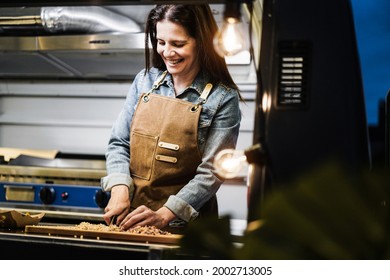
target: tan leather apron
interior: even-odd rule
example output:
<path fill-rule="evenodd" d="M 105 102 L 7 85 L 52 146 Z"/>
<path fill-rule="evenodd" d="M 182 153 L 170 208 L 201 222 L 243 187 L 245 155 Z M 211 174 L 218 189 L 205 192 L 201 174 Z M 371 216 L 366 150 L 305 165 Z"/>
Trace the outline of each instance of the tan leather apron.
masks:
<path fill-rule="evenodd" d="M 195 176 L 197 167 L 201 162 L 198 146 L 198 125 L 202 106 L 206 101 L 213 84 L 207 84 L 196 105 L 187 101 L 159 95 L 151 92 L 159 87 L 165 78 L 166 71 L 155 82 L 151 90 L 147 93 L 142 95 L 138 103 L 133 118 L 130 130 L 130 172 L 134 181 L 135 191 L 131 205 L 133 209 L 141 205 L 145 205 L 155 211 L 164 205 L 170 195 L 174 195 Z M 215 196 L 200 210 L 201 214 L 217 214 L 218 210 Z"/>

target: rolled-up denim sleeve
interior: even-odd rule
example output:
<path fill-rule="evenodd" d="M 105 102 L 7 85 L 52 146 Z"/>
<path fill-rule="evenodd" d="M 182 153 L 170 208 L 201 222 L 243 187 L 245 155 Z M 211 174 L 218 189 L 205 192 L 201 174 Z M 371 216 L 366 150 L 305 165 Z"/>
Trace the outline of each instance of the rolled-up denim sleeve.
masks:
<path fill-rule="evenodd" d="M 111 190 L 114 186 L 119 185 L 125 185 L 129 187 L 130 193 L 131 195 L 134 191 L 134 185 L 133 180 L 129 175 L 121 173 L 113 173 L 101 178 L 101 186 L 103 190 L 107 192 Z"/>

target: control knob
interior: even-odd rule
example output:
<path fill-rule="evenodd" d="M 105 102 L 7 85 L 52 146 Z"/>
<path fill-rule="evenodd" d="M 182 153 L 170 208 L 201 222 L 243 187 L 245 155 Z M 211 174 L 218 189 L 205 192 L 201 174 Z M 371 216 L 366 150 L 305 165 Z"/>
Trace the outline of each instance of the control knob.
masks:
<path fill-rule="evenodd" d="M 54 188 L 50 187 L 43 187 L 40 189 L 39 196 L 40 200 L 45 204 L 50 204 L 54 202 L 55 198 L 55 192 Z"/>
<path fill-rule="evenodd" d="M 107 205 L 110 198 L 110 196 L 109 192 L 105 192 L 101 190 L 97 190 L 95 196 L 95 201 L 97 205 L 101 208 L 105 208 Z"/>

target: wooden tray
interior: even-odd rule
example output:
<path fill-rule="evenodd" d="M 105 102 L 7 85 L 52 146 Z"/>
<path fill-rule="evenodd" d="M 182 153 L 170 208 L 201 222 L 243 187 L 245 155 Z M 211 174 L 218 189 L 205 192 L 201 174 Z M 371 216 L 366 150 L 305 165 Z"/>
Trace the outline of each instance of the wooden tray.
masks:
<path fill-rule="evenodd" d="M 76 230 L 72 228 L 67 229 L 66 226 L 46 226 L 28 225 L 24 228 L 26 233 L 34 233 L 54 235 L 71 236 L 78 238 L 82 238 L 86 237 L 100 239 L 109 239 L 141 242 L 150 243 L 177 244 L 182 236 L 177 234 L 165 235 L 152 235 L 138 234 L 123 232 L 110 232 L 87 230 Z"/>

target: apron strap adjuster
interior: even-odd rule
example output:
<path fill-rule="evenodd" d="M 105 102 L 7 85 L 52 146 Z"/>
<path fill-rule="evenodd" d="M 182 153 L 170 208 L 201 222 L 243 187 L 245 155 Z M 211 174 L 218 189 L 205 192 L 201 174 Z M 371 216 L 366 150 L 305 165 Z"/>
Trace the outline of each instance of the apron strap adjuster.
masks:
<path fill-rule="evenodd" d="M 143 98 L 143 100 L 145 103 L 149 101 L 149 97 L 150 93 L 157 89 L 163 83 L 164 79 L 168 72 L 166 71 L 164 71 L 157 79 L 154 83 L 151 89 L 147 92 Z"/>
<path fill-rule="evenodd" d="M 199 105 L 206 103 L 208 97 L 210 93 L 213 86 L 211 83 L 207 83 L 202 93 L 198 99 L 198 100 L 195 106 L 197 107 L 195 108 L 194 107 L 194 111 L 191 109 L 192 112 L 196 111 L 196 110 Z"/>

